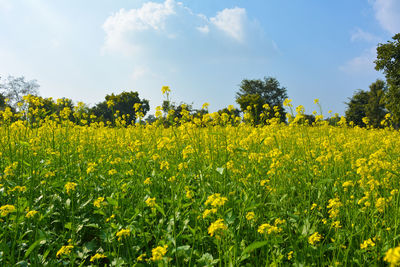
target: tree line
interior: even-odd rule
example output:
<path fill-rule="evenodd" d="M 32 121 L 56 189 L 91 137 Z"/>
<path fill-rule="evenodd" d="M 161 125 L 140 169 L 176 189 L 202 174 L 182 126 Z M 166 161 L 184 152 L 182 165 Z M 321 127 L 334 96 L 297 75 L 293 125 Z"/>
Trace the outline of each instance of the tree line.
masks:
<path fill-rule="evenodd" d="M 139 98 L 138 92 L 124 92 L 117 94 L 106 95 L 104 101 L 98 103 L 91 107 L 81 102 L 74 104 L 71 100 L 66 98 L 55 100 L 38 96 L 38 90 L 39 86 L 36 80 L 27 81 L 24 77 L 17 77 L 9 76 L 5 79 L 0 78 L 0 110 L 7 110 L 19 114 L 26 119 L 33 121 L 52 116 L 67 119 L 77 124 L 86 124 L 94 122 L 99 122 L 109 125 L 123 124 L 128 125 L 140 121 L 152 123 L 158 120 L 167 126 L 184 120 L 195 119 L 200 120 L 209 110 L 204 106 L 200 109 L 194 109 L 192 105 L 184 103 L 177 104 L 169 99 L 170 87 L 163 87 L 162 91 L 166 98 L 160 107 L 158 107 L 154 115 L 145 116 L 150 109 L 149 100 Z M 375 69 L 384 73 L 386 81 L 378 79 L 369 86 L 369 90 L 357 90 L 346 104 L 345 118 L 348 123 L 362 127 L 384 127 L 389 120 L 397 129 L 400 125 L 400 32 L 386 43 L 377 45 L 377 57 L 375 61 Z M 232 106 L 219 110 L 212 117 L 215 121 L 215 116 L 221 116 L 222 120 L 227 120 L 233 123 L 242 115 L 244 120 L 256 125 L 269 123 L 273 120 L 283 122 L 293 120 L 293 116 L 285 111 L 285 102 L 290 106 L 287 101 L 287 89 L 281 85 L 275 77 L 265 77 L 261 79 L 245 79 L 241 81 L 236 97 L 236 102 L 241 108 L 237 109 Z M 296 110 L 302 121 L 311 124 L 320 118 L 314 114 L 304 114 L 304 109 L 301 105 Z M 337 117 L 327 119 L 328 123 L 335 125 L 341 119 Z"/>

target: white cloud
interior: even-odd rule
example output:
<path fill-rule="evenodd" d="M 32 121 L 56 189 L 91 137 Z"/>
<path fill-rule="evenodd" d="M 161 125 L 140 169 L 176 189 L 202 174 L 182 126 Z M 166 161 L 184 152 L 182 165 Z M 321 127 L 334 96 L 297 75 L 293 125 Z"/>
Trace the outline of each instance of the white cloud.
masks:
<path fill-rule="evenodd" d="M 378 21 L 383 28 L 392 34 L 394 34 L 400 32 L 400 1 L 398 0 L 376 0 L 373 2 L 373 6 L 375 11 L 375 16 Z"/>
<path fill-rule="evenodd" d="M 11 2 L 13 1 L 7 0 L 0 0 L 0 11 L 7 11 L 11 10 L 13 6 L 12 6 Z"/>
<path fill-rule="evenodd" d="M 203 25 L 205 26 L 197 27 L 197 29 L 198 31 L 205 34 L 209 33 L 210 30 L 208 25 Z"/>
<path fill-rule="evenodd" d="M 245 24 L 247 19 L 246 10 L 243 8 L 236 7 L 231 9 L 225 9 L 219 12 L 218 12 L 216 16 L 211 18 L 210 21 L 219 29 L 238 41 L 242 42 L 244 40 Z"/>
<path fill-rule="evenodd" d="M 129 54 L 134 51 L 136 47 L 128 42 L 125 36 L 131 32 L 138 32 L 148 30 L 162 31 L 165 27 L 165 23 L 168 17 L 175 14 L 175 7 L 176 5 L 174 0 L 167 0 L 163 3 L 146 2 L 140 9 L 133 9 L 126 11 L 125 9 L 121 9 L 116 13 L 109 17 L 107 19 L 103 25 L 103 28 L 106 33 L 106 38 L 104 47 L 105 49 L 121 51 L 127 54 Z"/>
<path fill-rule="evenodd" d="M 376 48 L 374 47 L 369 48 L 371 49 L 364 50 L 364 51 L 361 55 L 354 58 L 350 60 L 346 63 L 338 68 L 340 69 L 340 70 L 346 73 L 351 75 L 356 74 L 362 74 L 375 72 L 374 68 L 375 66 L 374 61 L 376 58 Z"/>
<path fill-rule="evenodd" d="M 357 41 L 363 41 L 367 42 L 376 43 L 380 41 L 380 38 L 368 32 L 366 32 L 359 28 L 357 28 L 352 32 L 351 39 L 352 42 Z"/>

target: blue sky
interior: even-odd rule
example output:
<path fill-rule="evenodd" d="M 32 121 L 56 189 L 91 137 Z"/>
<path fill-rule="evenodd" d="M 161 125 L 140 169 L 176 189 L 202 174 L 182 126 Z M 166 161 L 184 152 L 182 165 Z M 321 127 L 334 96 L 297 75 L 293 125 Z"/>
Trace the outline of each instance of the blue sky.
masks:
<path fill-rule="evenodd" d="M 295 105 L 304 105 L 308 114 L 317 109 L 313 102 L 314 98 L 319 98 L 325 114 L 329 110 L 343 114 L 346 106 L 344 102 L 358 89 L 368 89 L 368 85 L 383 75 L 374 70 L 376 44 L 388 41 L 395 33 L 400 32 L 400 0 L 340 0 L 332 1 L 310 0 L 154 0 L 150 1 L 128 0 L 0 0 L 0 76 L 24 76 L 28 79 L 37 79 L 40 86 L 40 94 L 45 97 L 66 97 L 92 105 L 103 100 L 106 94 L 138 90 L 140 97 L 149 99 L 152 109 L 162 103 L 161 87 L 168 84 L 172 91 L 171 97 L 176 102 L 192 103 L 197 109 L 205 102 L 210 102 L 210 110 L 214 111 L 235 103 L 235 94 L 242 79 L 262 78 L 266 76 L 274 76 L 286 88 Z"/>

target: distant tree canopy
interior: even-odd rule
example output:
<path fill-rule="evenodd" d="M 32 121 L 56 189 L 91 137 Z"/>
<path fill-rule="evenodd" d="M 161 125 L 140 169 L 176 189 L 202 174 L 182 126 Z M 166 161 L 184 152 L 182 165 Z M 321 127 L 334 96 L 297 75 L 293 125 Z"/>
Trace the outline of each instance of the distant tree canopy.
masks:
<path fill-rule="evenodd" d="M 17 110 L 18 108 L 18 104 L 23 102 L 23 96 L 28 95 L 38 95 L 38 88 L 40 87 L 36 80 L 26 81 L 24 76 L 17 77 L 9 76 L 2 82 L 0 78 L 0 93 L 8 100 L 8 104 L 12 107 Z"/>
<path fill-rule="evenodd" d="M 377 51 L 377 58 L 375 61 L 375 69 L 379 71 L 383 71 L 387 81 L 388 85 L 388 89 L 385 95 L 385 105 L 388 111 L 393 115 L 394 120 L 398 125 L 400 122 L 400 33 L 399 33 L 392 37 L 393 41 L 389 41 L 385 44 L 378 44 Z"/>
<path fill-rule="evenodd" d="M 102 121 L 108 121 L 113 123 L 115 119 L 115 115 L 123 117 L 127 124 L 131 124 L 131 123 L 136 121 L 139 116 L 143 118 L 150 108 L 148 100 L 139 98 L 138 92 L 129 92 L 123 92 L 117 95 L 113 94 L 105 96 L 105 101 L 99 103 L 94 106 L 90 111 L 92 113 Z"/>
<path fill-rule="evenodd" d="M 283 101 L 288 97 L 286 88 L 281 86 L 277 79 L 270 77 L 264 77 L 264 80 L 257 79 L 253 80 L 245 79 L 241 82 L 239 90 L 236 95 L 236 102 L 239 104 L 242 111 L 246 111 L 250 113 L 255 124 L 263 123 L 267 120 L 277 116 L 278 114 L 281 121 L 286 121 L 285 113 L 283 107 Z M 264 113 L 266 107 L 270 108 L 269 112 Z M 263 113 L 268 115 L 264 116 L 265 117 L 259 116 Z"/>
<path fill-rule="evenodd" d="M 367 126 L 363 120 L 364 116 L 368 118 L 368 125 L 375 127 L 381 127 L 381 122 L 385 117 L 387 113 L 384 100 L 387 89 L 386 83 L 383 81 L 378 79 L 376 82 L 372 83 L 369 87 L 370 91 L 359 90 L 355 92 L 353 96 L 349 98 L 350 102 L 346 103 L 348 107 L 345 113 L 347 121 L 352 121 L 355 125 L 362 126 Z"/>

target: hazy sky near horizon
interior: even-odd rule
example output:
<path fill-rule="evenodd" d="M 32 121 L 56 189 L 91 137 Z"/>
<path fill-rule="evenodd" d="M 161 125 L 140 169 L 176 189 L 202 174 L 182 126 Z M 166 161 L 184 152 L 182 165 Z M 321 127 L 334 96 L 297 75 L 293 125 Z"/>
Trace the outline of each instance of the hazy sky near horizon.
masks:
<path fill-rule="evenodd" d="M 138 91 L 140 97 L 148 99 L 153 109 L 162 102 L 161 86 L 169 85 L 172 91 L 171 97 L 173 101 L 191 103 L 198 109 L 205 102 L 210 102 L 210 110 L 214 111 L 235 103 L 235 95 L 242 79 L 254 79 L 272 75 L 286 88 L 295 105 L 304 104 L 307 114 L 318 108 L 312 103 L 315 98 L 319 98 L 325 114 L 329 109 L 344 115 L 345 101 L 358 89 L 368 89 L 368 85 L 383 75 L 373 70 L 377 44 L 387 42 L 396 33 L 400 32 L 400 0 L 340 0 L 332 1 L 310 0 L 149 0 L 0 0 L 0 77 L 25 75 L 28 80 L 36 79 L 40 85 L 40 94 L 45 97 L 66 97 L 92 105 L 103 100 L 106 94 L 128 91 Z"/>

